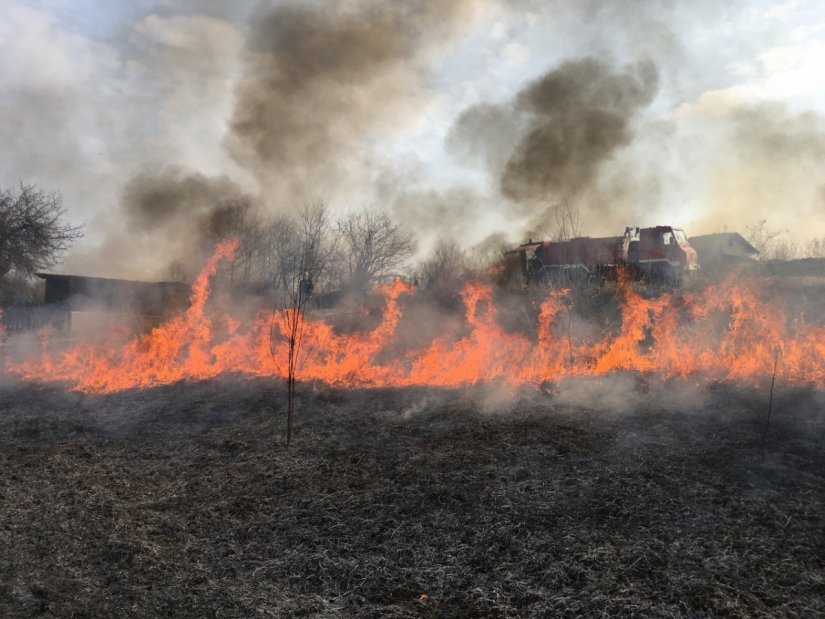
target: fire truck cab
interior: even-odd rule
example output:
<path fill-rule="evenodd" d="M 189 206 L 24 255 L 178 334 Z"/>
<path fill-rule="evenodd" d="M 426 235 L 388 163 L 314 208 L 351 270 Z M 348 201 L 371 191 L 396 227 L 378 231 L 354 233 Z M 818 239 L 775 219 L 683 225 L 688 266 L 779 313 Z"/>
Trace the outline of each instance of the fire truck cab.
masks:
<path fill-rule="evenodd" d="M 696 271 L 699 267 L 696 252 L 690 245 L 686 234 L 682 229 L 669 226 L 657 226 L 649 228 L 626 228 L 624 236 L 629 237 L 627 263 L 631 268 L 637 269 L 642 276 L 652 279 L 681 280 L 683 276 Z"/>

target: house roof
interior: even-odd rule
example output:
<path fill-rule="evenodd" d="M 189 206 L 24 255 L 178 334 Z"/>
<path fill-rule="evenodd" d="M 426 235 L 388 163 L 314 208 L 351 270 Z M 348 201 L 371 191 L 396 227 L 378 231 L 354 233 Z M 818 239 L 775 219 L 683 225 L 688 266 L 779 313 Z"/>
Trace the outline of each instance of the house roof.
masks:
<path fill-rule="evenodd" d="M 188 284 L 180 282 L 169 282 L 165 281 L 157 282 L 150 282 L 135 280 L 130 280 L 109 278 L 93 277 L 77 275 L 58 274 L 38 272 L 34 274 L 39 278 L 47 281 L 52 280 L 58 280 L 93 283 L 108 285 L 121 285 L 154 286 L 158 285 L 179 286 L 183 286 L 188 287 Z"/>
<path fill-rule="evenodd" d="M 724 233 L 718 233 L 694 236 L 689 237 L 689 241 L 691 245 L 700 255 L 703 253 L 712 253 L 721 255 L 736 256 L 753 256 L 760 252 L 737 232 L 726 232 Z"/>
<path fill-rule="evenodd" d="M 165 308 L 179 306 L 185 303 L 188 298 L 190 286 L 180 282 L 150 282 L 45 273 L 36 273 L 37 277 L 46 281 L 45 299 L 46 303 L 60 303 L 67 302 L 76 310 L 90 302 L 100 304 L 109 308 L 126 307 L 146 313 L 161 314 Z"/>

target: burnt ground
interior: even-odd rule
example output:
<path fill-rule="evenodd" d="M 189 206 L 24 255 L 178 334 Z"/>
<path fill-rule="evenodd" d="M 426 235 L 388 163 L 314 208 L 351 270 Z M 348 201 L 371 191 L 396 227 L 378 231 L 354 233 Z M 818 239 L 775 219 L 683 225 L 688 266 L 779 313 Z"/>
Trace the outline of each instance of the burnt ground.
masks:
<path fill-rule="evenodd" d="M 531 391 L 517 396 L 466 391 L 378 390 L 350 391 L 302 386 L 292 448 L 283 448 L 283 392 L 270 382 L 227 379 L 96 397 L 68 393 L 57 387 L 10 385 L 0 391 L 0 617 L 264 616 L 471 617 L 611 616 L 690 617 L 824 616 L 825 608 L 825 395 L 801 390 L 778 389 L 764 455 L 759 447 L 767 400 L 764 391 L 708 385 L 695 405 L 665 406 L 671 387 L 630 400 L 624 412 Z"/>

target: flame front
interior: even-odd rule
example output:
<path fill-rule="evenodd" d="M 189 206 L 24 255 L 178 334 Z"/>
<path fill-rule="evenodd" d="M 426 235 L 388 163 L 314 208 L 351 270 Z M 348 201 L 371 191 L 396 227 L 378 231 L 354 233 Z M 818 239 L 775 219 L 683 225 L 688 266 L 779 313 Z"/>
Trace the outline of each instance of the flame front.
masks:
<path fill-rule="evenodd" d="M 298 378 L 354 386 L 456 386 L 483 383 L 512 387 L 556 381 L 568 376 L 599 376 L 625 370 L 667 377 L 688 377 L 756 383 L 772 374 L 775 356 L 780 355 L 784 380 L 821 387 L 825 384 L 825 328 L 799 320 L 789 325 L 788 313 L 779 301 L 767 298 L 756 283 L 723 283 L 695 292 L 672 292 L 648 299 L 626 286 L 620 289 L 619 321 L 590 339 L 574 337 L 569 326 L 573 309 L 564 291 L 550 291 L 540 307 L 535 335 L 507 331 L 498 319 L 491 286 L 469 282 L 461 293 L 465 309 L 465 327 L 461 335 L 442 335 L 420 350 L 399 350 L 396 336 L 403 313 L 399 302 L 402 296 L 417 292 L 399 280 L 378 290 L 385 300 L 381 323 L 370 331 L 341 335 L 324 322 L 305 317 Z M 53 350 L 45 331 L 43 350 L 37 357 L 5 365 L 8 372 L 26 380 L 62 382 L 81 392 L 106 393 L 132 388 L 144 388 L 189 379 L 208 379 L 228 372 L 253 376 L 283 376 L 288 343 L 276 314 L 263 313 L 247 324 L 209 307 L 211 280 L 222 260 L 231 259 L 237 243 L 220 244 L 194 283 L 188 309 L 150 332 L 121 342 L 76 344 L 64 350 Z"/>

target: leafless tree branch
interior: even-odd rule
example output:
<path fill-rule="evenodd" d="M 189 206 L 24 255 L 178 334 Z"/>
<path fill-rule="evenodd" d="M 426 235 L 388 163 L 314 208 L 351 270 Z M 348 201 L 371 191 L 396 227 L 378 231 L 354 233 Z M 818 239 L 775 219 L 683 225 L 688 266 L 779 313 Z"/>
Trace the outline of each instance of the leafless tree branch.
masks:
<path fill-rule="evenodd" d="M 394 223 L 386 213 L 366 210 L 347 215 L 338 221 L 337 226 L 341 239 L 344 261 L 346 265 L 351 284 L 355 290 L 364 290 L 374 279 L 390 275 L 397 268 L 413 256 L 416 245 L 413 235 Z"/>
<path fill-rule="evenodd" d="M 64 224 L 61 220 L 65 214 L 60 193 L 47 193 L 33 185 L 21 184 L 19 192 L 14 192 L 9 189 L 0 189 L 0 278 L 4 278 L 11 273 L 27 277 L 32 275 L 38 270 L 52 266 L 59 261 L 63 253 L 71 247 L 83 234 L 83 226 Z"/>

